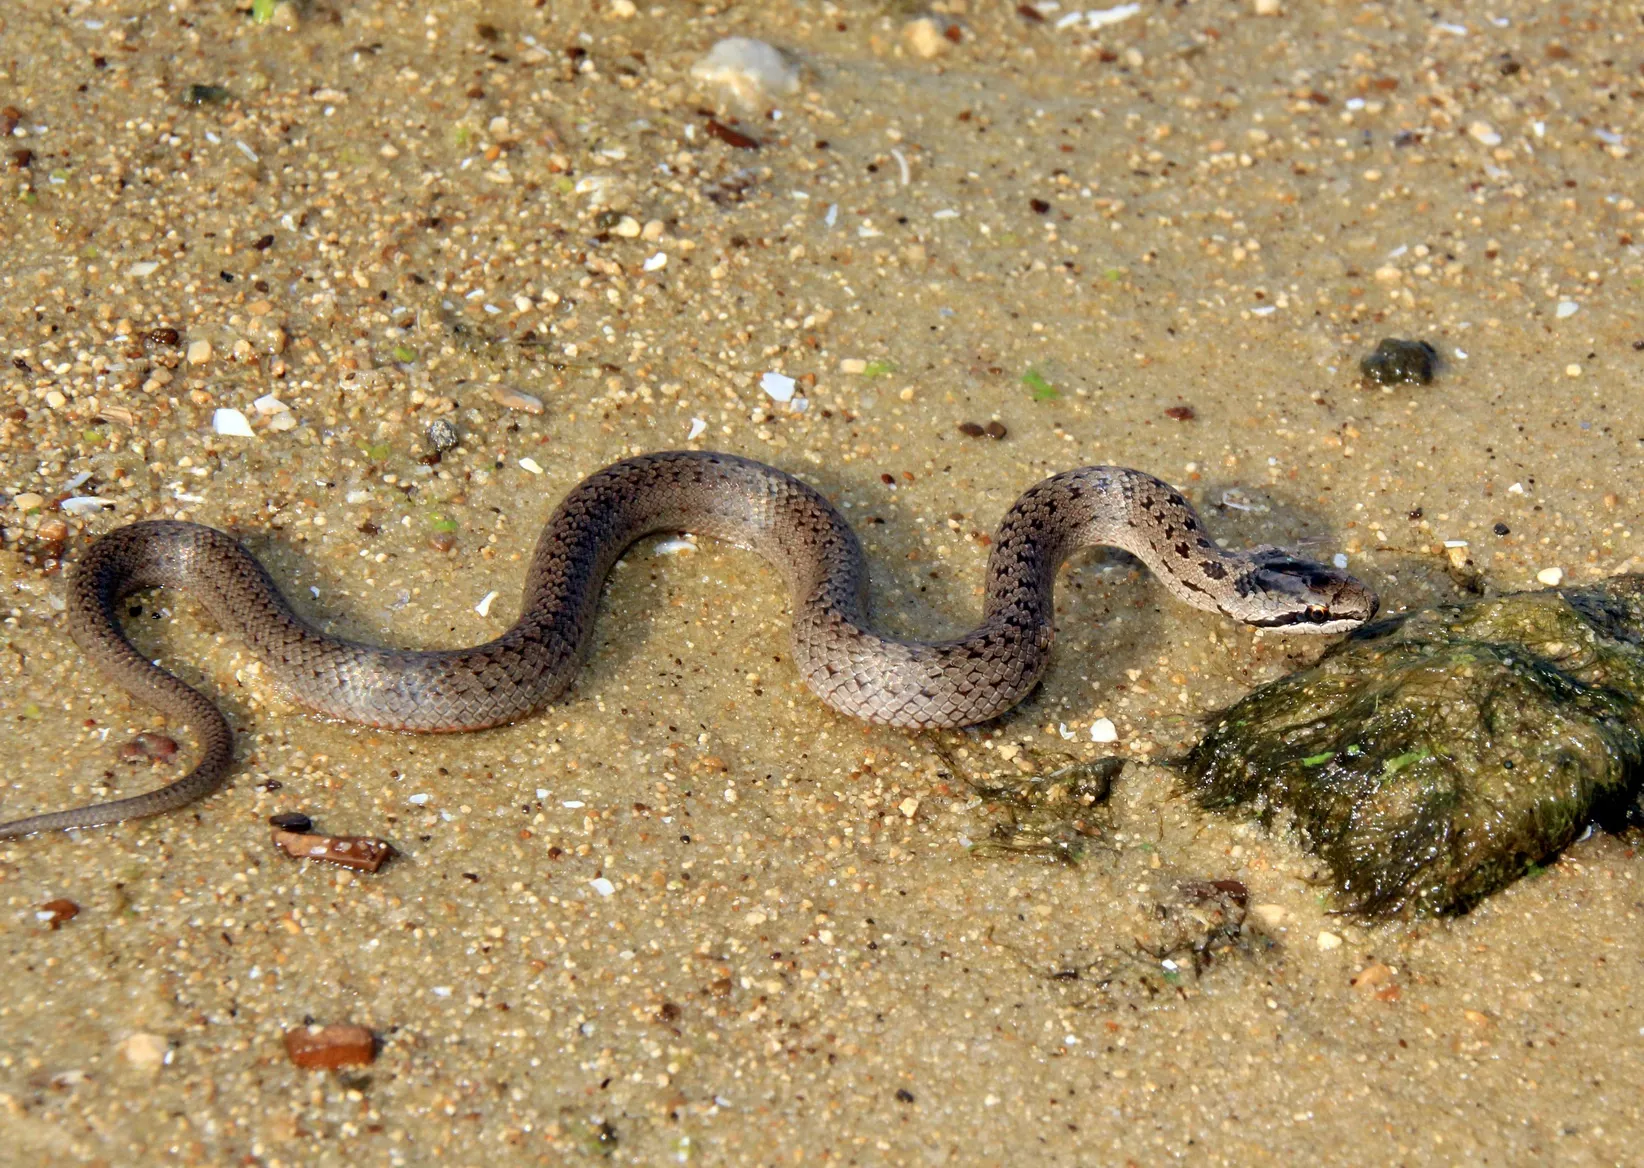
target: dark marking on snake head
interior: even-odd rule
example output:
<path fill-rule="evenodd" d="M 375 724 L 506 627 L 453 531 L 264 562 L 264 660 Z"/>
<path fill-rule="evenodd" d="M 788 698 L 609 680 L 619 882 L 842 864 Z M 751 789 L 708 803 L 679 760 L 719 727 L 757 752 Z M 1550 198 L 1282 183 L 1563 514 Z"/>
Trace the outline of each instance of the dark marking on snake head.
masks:
<path fill-rule="evenodd" d="M 1224 579 L 1228 576 L 1227 569 L 1220 562 L 1205 560 L 1200 562 L 1200 568 L 1208 578 L 1219 581 Z"/>

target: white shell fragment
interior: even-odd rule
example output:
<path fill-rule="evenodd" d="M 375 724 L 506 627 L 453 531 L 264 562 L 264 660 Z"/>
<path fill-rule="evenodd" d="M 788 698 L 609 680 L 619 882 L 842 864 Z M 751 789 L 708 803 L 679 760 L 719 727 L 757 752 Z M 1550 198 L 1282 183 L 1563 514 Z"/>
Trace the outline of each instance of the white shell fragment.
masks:
<path fill-rule="evenodd" d="M 213 429 L 218 435 L 248 438 L 254 438 L 255 434 L 246 416 L 242 411 L 232 408 L 217 408 L 213 415 Z"/>
<path fill-rule="evenodd" d="M 494 590 L 487 593 L 475 607 L 475 611 L 483 617 L 488 616 L 492 604 L 500 593 Z"/>
<path fill-rule="evenodd" d="M 112 501 L 90 496 L 77 496 L 64 499 L 59 505 L 60 510 L 72 515 L 85 515 L 95 513 L 114 506 Z"/>
<path fill-rule="evenodd" d="M 708 426 L 706 421 L 700 418 L 692 418 L 690 422 L 690 427 L 687 436 L 687 441 L 692 441 L 699 437 L 707 430 Z"/>
<path fill-rule="evenodd" d="M 748 107 L 756 106 L 767 96 L 796 94 L 800 86 L 798 69 L 782 52 L 769 44 L 752 38 L 732 37 L 721 40 L 691 67 L 692 76 L 698 80 L 725 89 L 735 100 Z"/>
<path fill-rule="evenodd" d="M 1116 742 L 1118 737 L 1115 725 L 1110 718 L 1103 717 L 1095 720 L 1091 725 L 1090 732 L 1092 741 L 1099 743 L 1111 743 Z"/>
<path fill-rule="evenodd" d="M 776 372 L 767 372 L 762 375 L 760 384 L 764 392 L 774 400 L 784 403 L 790 402 L 793 398 L 796 384 L 795 379 Z"/>

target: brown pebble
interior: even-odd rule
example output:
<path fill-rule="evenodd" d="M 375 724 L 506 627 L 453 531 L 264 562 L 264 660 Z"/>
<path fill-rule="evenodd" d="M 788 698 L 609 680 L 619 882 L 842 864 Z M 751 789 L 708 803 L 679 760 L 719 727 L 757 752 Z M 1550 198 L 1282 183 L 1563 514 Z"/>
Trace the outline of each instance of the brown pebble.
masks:
<path fill-rule="evenodd" d="M 352 1066 L 368 1065 L 375 1059 L 376 1040 L 368 1028 L 355 1024 L 333 1024 L 326 1026 L 304 1026 L 287 1031 L 284 1040 L 288 1057 L 293 1064 L 304 1069 L 323 1069 L 332 1070 Z"/>
<path fill-rule="evenodd" d="M 34 159 L 34 154 L 32 150 L 24 148 L 15 150 L 11 154 L 13 168 L 17 170 L 23 170 L 31 167 Z"/>
<path fill-rule="evenodd" d="M 176 755 L 179 749 L 178 743 L 167 736 L 151 732 L 141 732 L 120 748 L 119 757 L 126 761 L 168 761 Z"/>
<path fill-rule="evenodd" d="M 167 327 L 161 327 L 148 330 L 144 335 L 144 340 L 152 344 L 173 347 L 178 347 L 182 341 L 178 329 Z"/>
<path fill-rule="evenodd" d="M 68 526 L 63 520 L 54 518 L 41 522 L 37 534 L 42 541 L 60 543 L 68 537 Z"/>
<path fill-rule="evenodd" d="M 360 871 L 375 872 L 393 853 L 393 848 L 385 841 L 367 837 L 335 837 L 302 833 L 276 829 L 272 834 L 272 841 L 291 858 L 321 861 Z"/>
<path fill-rule="evenodd" d="M 60 898 L 43 903 L 36 911 L 38 919 L 47 924 L 50 930 L 56 931 L 62 923 L 75 917 L 80 911 L 80 906 L 71 900 Z"/>
<path fill-rule="evenodd" d="M 1196 416 L 1196 411 L 1190 406 L 1180 405 L 1167 408 L 1164 412 L 1166 416 L 1174 420 L 1181 421 L 1193 420 Z"/>
<path fill-rule="evenodd" d="M 1350 982 L 1352 987 L 1365 990 L 1370 990 L 1387 981 L 1393 976 L 1392 969 L 1387 965 L 1379 961 L 1370 963 L 1351 977 Z"/>
<path fill-rule="evenodd" d="M 443 553 L 451 551 L 456 545 L 456 537 L 453 533 L 441 532 L 435 534 L 429 538 L 428 543 L 431 549 Z"/>
<path fill-rule="evenodd" d="M 268 823 L 273 827 L 282 831 L 298 834 L 305 834 L 311 831 L 313 824 L 310 816 L 300 812 L 283 812 L 268 816 Z"/>
<path fill-rule="evenodd" d="M 16 107 L 12 105 L 7 105 L 0 109 L 0 137 L 10 137 L 23 118 L 22 112 Z"/>
<path fill-rule="evenodd" d="M 959 423 L 958 428 L 959 432 L 969 437 L 976 438 L 983 437 L 986 432 L 983 426 L 977 423 L 970 421 Z"/>
<path fill-rule="evenodd" d="M 1003 424 L 997 421 L 992 421 L 986 425 L 984 432 L 987 436 L 995 440 L 1003 440 L 1007 435 L 1007 429 Z"/>

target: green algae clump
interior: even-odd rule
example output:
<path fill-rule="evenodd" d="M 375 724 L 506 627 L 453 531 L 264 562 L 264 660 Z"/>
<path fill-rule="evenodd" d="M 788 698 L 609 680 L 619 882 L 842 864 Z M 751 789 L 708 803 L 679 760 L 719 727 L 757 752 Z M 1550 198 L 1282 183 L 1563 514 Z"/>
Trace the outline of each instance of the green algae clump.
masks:
<path fill-rule="evenodd" d="M 1203 806 L 1214 809 L 1251 808 L 1268 820 L 1288 812 L 1308 847 L 1330 864 L 1342 908 L 1364 914 L 1460 912 L 1535 867 L 1578 837 L 1594 819 L 1618 822 L 1628 814 L 1644 765 L 1644 576 L 1628 575 L 1591 585 L 1517 594 L 1423 610 L 1361 628 L 1308 669 L 1260 688 L 1225 712 L 1181 764 L 1189 787 Z"/>

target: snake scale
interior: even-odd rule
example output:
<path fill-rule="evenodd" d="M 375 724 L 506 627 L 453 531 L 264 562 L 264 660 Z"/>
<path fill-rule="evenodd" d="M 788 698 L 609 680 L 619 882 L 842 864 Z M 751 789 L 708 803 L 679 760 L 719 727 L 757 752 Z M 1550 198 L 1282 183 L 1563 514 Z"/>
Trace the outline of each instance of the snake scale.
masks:
<path fill-rule="evenodd" d="M 297 703 L 324 716 L 398 730 L 432 732 L 482 729 L 517 720 L 564 693 L 588 650 L 603 580 L 626 548 L 648 533 L 688 531 L 752 549 L 780 570 L 791 593 L 793 658 L 805 682 L 822 701 L 853 718 L 901 727 L 956 727 L 982 722 L 1010 709 L 1034 688 L 1046 668 L 1053 635 L 1053 580 L 1061 562 L 1077 548 L 1109 544 L 1134 554 L 1181 600 L 1250 624 L 1290 632 L 1341 633 L 1372 617 L 1378 605 L 1373 591 L 1343 572 L 1266 547 L 1234 553 L 1216 547 L 1187 501 L 1165 482 L 1131 469 L 1097 466 L 1067 471 L 1036 484 L 1015 502 L 997 530 L 988 561 L 983 622 L 964 636 L 936 643 L 901 641 L 873 633 L 867 616 L 867 562 L 846 519 L 816 489 L 777 469 L 730 454 L 668 451 L 623 460 L 594 473 L 572 489 L 544 528 L 530 562 L 519 619 L 495 640 L 470 648 L 412 652 L 352 643 L 321 633 L 293 611 L 260 563 L 232 537 L 211 527 L 180 521 L 144 521 L 113 530 L 89 547 L 68 585 L 67 613 L 70 632 L 92 662 L 135 696 L 194 730 L 202 756 L 186 777 L 148 794 L 0 823 L 0 839 L 53 829 L 82 828 L 175 810 L 215 791 L 233 766 L 233 732 L 213 702 L 139 654 L 121 631 L 118 602 L 140 589 L 175 586 L 195 596 L 221 628 L 241 638 Z"/>

